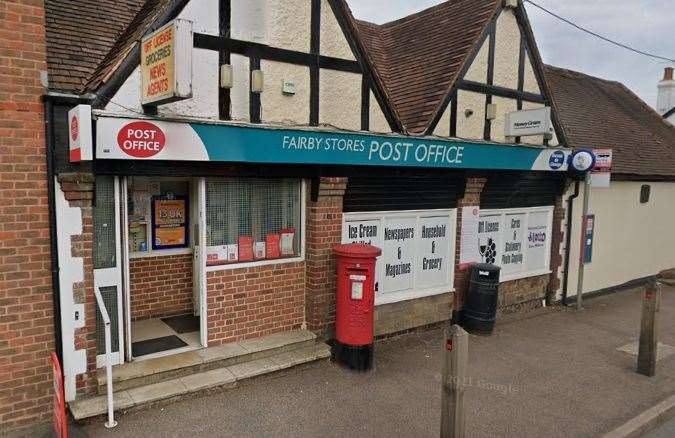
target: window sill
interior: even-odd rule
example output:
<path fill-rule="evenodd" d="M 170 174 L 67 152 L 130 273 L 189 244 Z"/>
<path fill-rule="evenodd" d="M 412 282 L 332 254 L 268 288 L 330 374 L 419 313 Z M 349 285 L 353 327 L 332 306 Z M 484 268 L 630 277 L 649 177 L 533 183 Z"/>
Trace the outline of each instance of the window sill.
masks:
<path fill-rule="evenodd" d="M 300 257 L 274 259 L 248 262 L 218 265 L 206 266 L 206 272 L 211 272 L 240 269 L 245 268 L 264 266 L 288 264 L 306 261 L 304 256 L 299 256 Z"/>
<path fill-rule="evenodd" d="M 176 249 L 157 250 L 145 252 L 129 252 L 129 259 L 131 260 L 136 259 L 158 257 L 170 256 L 179 255 L 192 254 L 193 252 L 192 248 L 174 248 Z"/>

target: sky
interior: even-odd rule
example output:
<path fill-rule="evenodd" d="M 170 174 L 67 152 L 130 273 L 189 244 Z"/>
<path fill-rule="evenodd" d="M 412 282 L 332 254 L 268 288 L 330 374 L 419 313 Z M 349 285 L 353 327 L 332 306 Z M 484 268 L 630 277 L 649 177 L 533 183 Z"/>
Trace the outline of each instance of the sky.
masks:
<path fill-rule="evenodd" d="M 540 52 L 545 63 L 586 73 L 591 75 L 622 82 L 649 104 L 655 107 L 658 81 L 663 77 L 663 69 L 674 64 L 642 56 L 614 46 L 577 30 L 526 3 L 526 9 L 532 25 Z M 673 0 L 532 0 L 538 4 L 597 33 L 641 50 L 670 58 L 675 58 L 675 8 Z M 377 23 L 381 23 L 393 20 L 442 2 L 441 0 L 347 0 L 356 17 Z"/>

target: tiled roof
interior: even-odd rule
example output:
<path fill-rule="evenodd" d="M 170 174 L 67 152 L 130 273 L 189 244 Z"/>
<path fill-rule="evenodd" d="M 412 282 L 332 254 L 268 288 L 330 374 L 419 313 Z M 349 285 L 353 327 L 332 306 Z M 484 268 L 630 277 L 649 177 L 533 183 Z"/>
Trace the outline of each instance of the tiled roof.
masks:
<path fill-rule="evenodd" d="M 111 49 L 141 8 L 145 0 L 45 0 L 46 15 L 47 55 L 49 71 L 50 89 L 54 91 L 81 93 L 91 75 L 109 53 Z"/>
<path fill-rule="evenodd" d="M 675 127 L 663 120 L 661 116 L 621 83 L 598 78 L 573 71 L 545 65 L 545 75 L 569 146 L 576 148 L 611 148 L 614 152 L 613 173 L 640 176 L 675 176 Z"/>
<path fill-rule="evenodd" d="M 406 130 L 411 133 L 423 133 L 429 126 L 472 51 L 476 47 L 479 38 L 490 22 L 501 2 L 497 0 L 449 0 L 438 5 L 398 20 L 381 25 L 360 21 L 350 17 L 356 23 L 357 37 L 365 47 L 367 61 L 382 84 L 393 110 Z"/>

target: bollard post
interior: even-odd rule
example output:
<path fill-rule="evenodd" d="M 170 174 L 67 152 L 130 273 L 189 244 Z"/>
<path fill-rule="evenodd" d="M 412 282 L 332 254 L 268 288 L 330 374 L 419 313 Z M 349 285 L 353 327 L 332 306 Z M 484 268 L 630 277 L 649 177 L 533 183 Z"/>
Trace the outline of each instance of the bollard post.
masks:
<path fill-rule="evenodd" d="M 442 374 L 442 401 L 441 424 L 441 438 L 463 438 L 465 434 L 464 401 L 465 386 L 464 385 L 468 360 L 468 333 L 458 325 L 452 325 L 446 331 L 446 335 Z"/>
<path fill-rule="evenodd" d="M 649 377 L 655 376 L 657 353 L 657 312 L 659 306 L 660 296 L 660 290 L 659 286 L 655 280 L 650 280 L 647 284 L 643 297 L 638 357 L 637 370 L 638 373 Z"/>

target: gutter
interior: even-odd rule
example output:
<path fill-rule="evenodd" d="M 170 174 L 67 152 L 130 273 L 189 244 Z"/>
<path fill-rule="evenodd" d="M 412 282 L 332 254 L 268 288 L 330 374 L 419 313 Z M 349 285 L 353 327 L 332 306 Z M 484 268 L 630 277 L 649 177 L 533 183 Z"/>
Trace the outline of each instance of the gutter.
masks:
<path fill-rule="evenodd" d="M 60 294 L 59 269 L 56 216 L 55 185 L 54 158 L 54 144 L 55 140 L 54 127 L 54 119 L 53 102 L 49 99 L 45 99 L 45 106 L 46 153 L 47 168 L 48 210 L 50 228 L 50 254 L 51 276 L 53 300 L 54 335 L 55 349 L 59 359 L 63 364 Z"/>
<path fill-rule="evenodd" d="M 575 192 L 567 199 L 567 212 L 566 237 L 564 267 L 564 274 L 562 288 L 562 297 L 561 301 L 564 306 L 567 306 L 568 287 L 570 258 L 570 250 L 573 219 L 573 202 L 579 196 L 580 180 L 575 180 Z"/>

